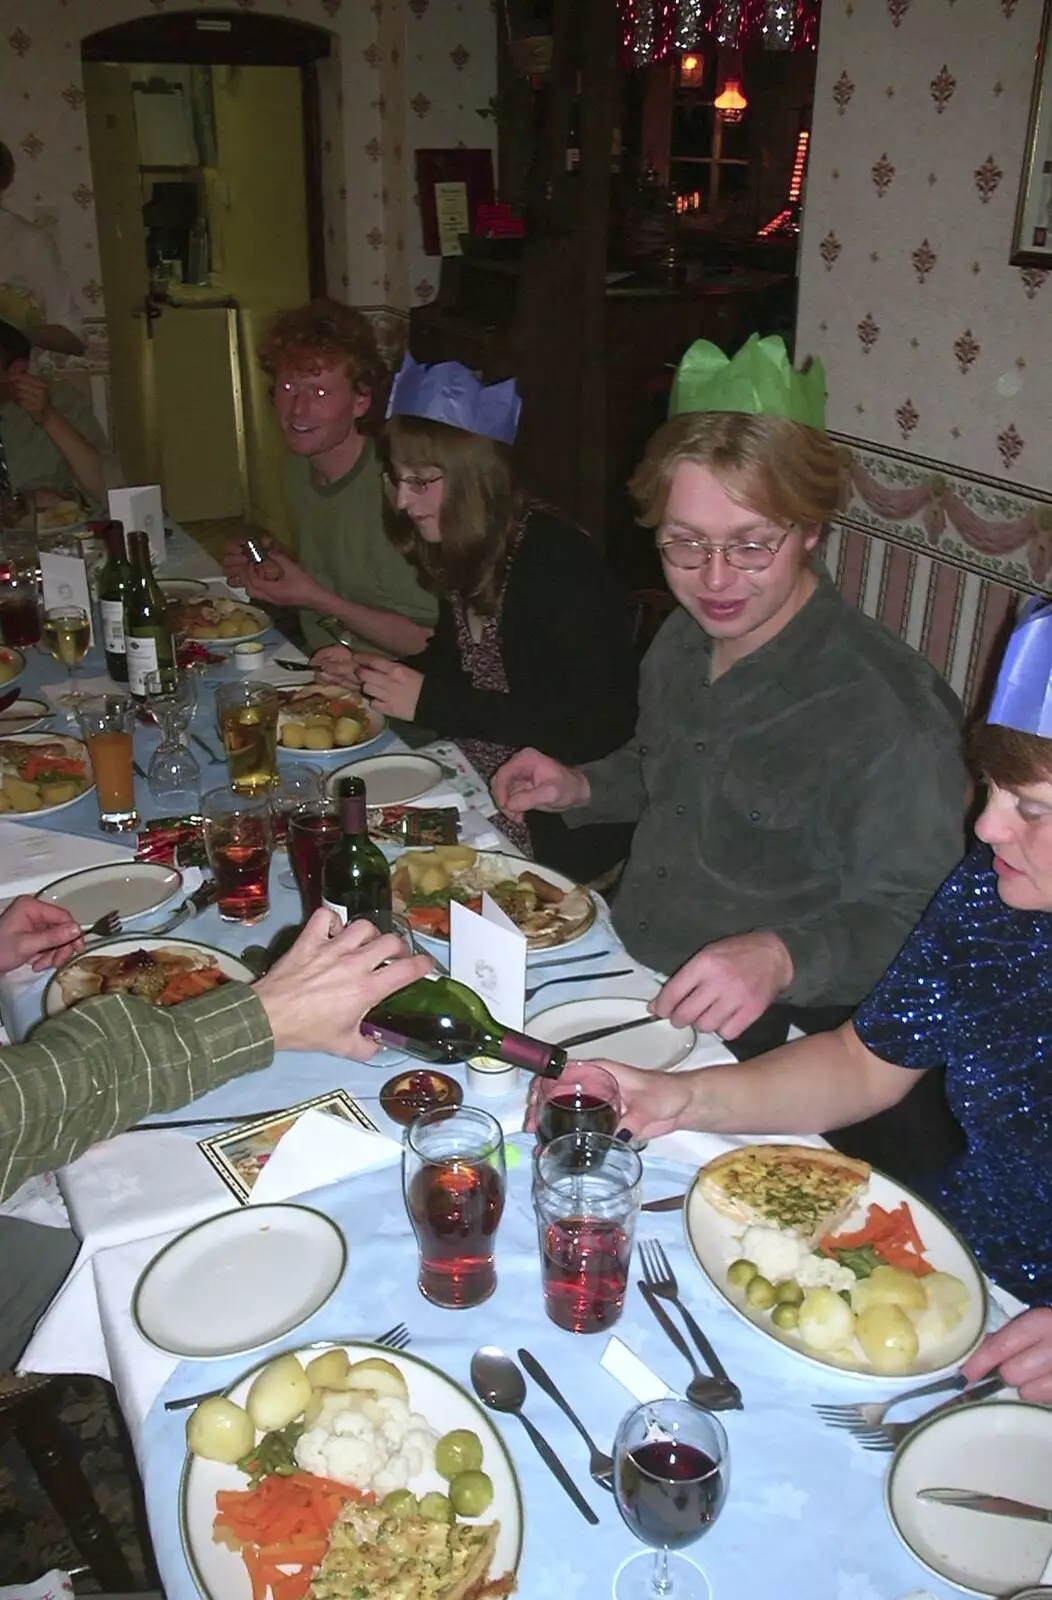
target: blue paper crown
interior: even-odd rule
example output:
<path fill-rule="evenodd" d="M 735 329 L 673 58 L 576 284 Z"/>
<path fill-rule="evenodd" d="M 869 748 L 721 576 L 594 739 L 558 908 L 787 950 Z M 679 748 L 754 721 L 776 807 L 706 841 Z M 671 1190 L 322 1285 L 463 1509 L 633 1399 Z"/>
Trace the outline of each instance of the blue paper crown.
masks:
<path fill-rule="evenodd" d="M 987 721 L 1019 731 L 1052 739 L 1052 602 L 1047 597 L 1035 596 L 1024 606 L 1008 644 L 998 676 Z"/>
<path fill-rule="evenodd" d="M 508 444 L 514 443 L 522 402 L 512 379 L 484 386 L 472 371 L 455 360 L 428 365 L 416 362 L 408 353 L 392 385 L 386 416 L 409 415 L 437 421 Z"/>

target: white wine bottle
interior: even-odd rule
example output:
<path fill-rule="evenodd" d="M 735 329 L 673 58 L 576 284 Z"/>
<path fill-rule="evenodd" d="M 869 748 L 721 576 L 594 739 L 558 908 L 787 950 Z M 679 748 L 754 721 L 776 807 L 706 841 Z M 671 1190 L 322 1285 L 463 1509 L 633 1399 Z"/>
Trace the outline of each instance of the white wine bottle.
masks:
<path fill-rule="evenodd" d="M 146 699 L 146 679 L 149 674 L 174 669 L 175 654 L 167 607 L 163 593 L 153 573 L 150 557 L 148 536 L 145 531 L 133 530 L 128 533 L 128 549 L 131 567 L 124 594 L 124 638 L 129 688 L 132 695 L 139 700 Z"/>
<path fill-rule="evenodd" d="M 104 532 L 108 553 L 106 562 L 99 575 L 98 590 L 102 628 L 103 644 L 108 673 L 115 682 L 128 683 L 128 673 L 124 637 L 124 599 L 131 573 L 126 554 L 123 525 L 112 520 Z"/>

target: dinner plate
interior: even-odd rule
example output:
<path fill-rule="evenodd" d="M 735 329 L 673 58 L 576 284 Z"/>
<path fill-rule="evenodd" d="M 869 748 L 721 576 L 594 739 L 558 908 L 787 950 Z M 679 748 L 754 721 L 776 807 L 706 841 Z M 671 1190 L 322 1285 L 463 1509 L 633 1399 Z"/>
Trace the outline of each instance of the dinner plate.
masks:
<path fill-rule="evenodd" d="M 161 589 L 166 598 L 178 601 L 199 600 L 207 598 L 210 592 L 207 584 L 201 580 L 189 579 L 169 579 L 159 578 L 158 582 Z"/>
<path fill-rule="evenodd" d="M 110 863 L 78 871 L 53 881 L 38 892 L 36 898 L 64 907 L 83 925 L 89 925 L 109 912 L 116 911 L 124 922 L 148 913 L 163 905 L 179 892 L 183 881 L 182 874 L 175 868 L 152 863 L 130 860 L 126 863 Z"/>
<path fill-rule="evenodd" d="M 0 645 L 0 663 L 11 669 L 9 675 L 0 680 L 0 694 L 7 691 L 24 675 L 26 664 L 26 659 L 22 650 L 13 647 Z"/>
<path fill-rule="evenodd" d="M 247 984 L 255 982 L 255 975 L 244 963 L 220 948 L 198 942 L 176 938 L 129 935 L 93 945 L 88 953 L 93 957 L 101 955 L 112 956 L 124 955 L 139 950 L 150 951 L 164 949 L 185 950 L 191 952 L 204 952 L 214 957 L 220 969 L 229 979 Z M 55 1015 L 67 1008 L 58 979 L 82 958 L 83 953 L 75 956 L 52 976 L 44 992 L 43 1005 L 45 1017 Z"/>
<path fill-rule="evenodd" d="M 522 1552 L 524 1516 L 521 1486 L 503 1438 L 483 1407 L 446 1374 L 418 1357 L 352 1340 L 337 1342 L 354 1361 L 378 1356 L 398 1367 L 408 1384 L 410 1409 L 424 1417 L 432 1430 L 440 1436 L 455 1429 L 473 1430 L 483 1445 L 483 1469 L 493 1482 L 494 1499 L 479 1522 L 500 1521 L 500 1530 L 490 1574 L 493 1579 L 518 1570 Z M 180 1484 L 180 1528 L 184 1552 L 195 1582 L 205 1600 L 251 1600 L 251 1585 L 241 1557 L 211 1538 L 219 1490 L 247 1488 L 247 1477 L 238 1468 L 187 1455 Z M 449 1485 L 432 1469 L 410 1480 L 409 1488 L 418 1495 L 433 1489 L 445 1493 Z M 258 1364 L 225 1391 L 236 1402 L 243 1402 Z M 303 1363 L 332 1344 L 311 1344 L 295 1351 Z"/>
<path fill-rule="evenodd" d="M 157 1253 L 141 1274 L 132 1295 L 132 1318 L 140 1334 L 159 1349 L 187 1360 L 209 1360 L 251 1352 L 290 1332 L 318 1310 L 332 1295 L 344 1272 L 347 1256 L 346 1240 L 337 1225 L 319 1211 L 294 1204 L 260 1204 L 227 1211 L 191 1227 Z"/>
<path fill-rule="evenodd" d="M 895 1532 L 917 1560 L 939 1577 L 974 1595 L 1006 1597 L 1027 1586 L 1039 1583 L 1052 1551 L 1052 1525 L 920 1500 L 916 1491 L 936 1487 L 968 1489 L 1052 1507 L 1052 1408 L 1015 1401 L 996 1400 L 964 1406 L 918 1424 L 895 1453 L 885 1481 L 884 1504 Z"/>
<path fill-rule="evenodd" d="M 366 785 L 367 803 L 373 806 L 384 806 L 409 803 L 426 794 L 443 780 L 441 764 L 428 757 L 411 753 L 393 753 L 351 761 L 331 774 L 326 783 L 327 792 L 332 797 L 337 796 L 339 779 L 349 776 L 360 777 Z"/>
<path fill-rule="evenodd" d="M 610 1059 L 644 1069 L 668 1070 L 682 1063 L 693 1050 L 698 1036 L 693 1028 L 678 1029 L 664 1018 L 639 1028 L 572 1047 L 571 1053 L 574 1060 Z M 548 1008 L 529 1018 L 527 1028 L 530 1036 L 555 1045 L 582 1032 L 619 1025 L 648 1015 L 648 1002 L 644 999 L 611 996 L 570 1001 Z"/>
<path fill-rule="evenodd" d="M 279 717 L 279 740 L 277 747 L 278 756 L 295 761 L 330 761 L 334 758 L 342 758 L 344 763 L 357 752 L 375 744 L 386 730 L 387 725 L 385 716 L 371 708 L 367 708 L 366 723 L 362 738 L 354 745 L 318 750 L 303 748 L 297 749 L 286 746 L 279 742 L 283 715 L 288 722 L 296 719 L 284 712 Z"/>
<path fill-rule="evenodd" d="M 220 637 L 210 636 L 205 637 L 193 632 L 187 632 L 185 637 L 203 645 L 210 649 L 227 649 L 241 643 L 260 638 L 269 631 L 272 625 L 270 617 L 258 607 L 222 596 L 206 595 L 192 598 L 197 599 L 210 598 L 221 612 L 230 615 L 235 609 L 245 611 L 255 620 L 256 626 L 248 631 L 237 635 Z"/>
<path fill-rule="evenodd" d="M 33 811 L 22 811 L 12 810 L 1 814 L 9 819 L 23 817 L 37 818 L 59 812 L 79 803 L 95 788 L 87 747 L 83 741 L 71 736 L 43 731 L 17 735 L 18 742 L 23 745 L 62 744 L 67 755 L 77 757 L 82 761 L 88 782 L 86 787 L 81 793 L 69 800 L 41 807 Z"/>
<path fill-rule="evenodd" d="M 0 738 L 16 737 L 39 728 L 53 713 L 52 707 L 46 702 L 35 698 L 20 698 L 0 714 Z"/>
<path fill-rule="evenodd" d="M 489 867 L 497 874 L 514 880 L 524 871 L 529 871 L 551 883 L 567 895 L 578 887 L 572 879 L 527 858 L 504 852 L 478 850 L 476 854 L 478 863 Z M 552 941 L 540 939 L 533 943 L 528 942 L 528 955 L 539 954 L 576 943 L 590 932 L 594 925 L 597 913 L 594 899 L 589 895 L 590 914 L 582 924 L 568 932 L 565 937 Z M 447 937 L 429 934 L 413 927 L 413 936 L 429 946 L 447 951 L 449 942 Z M 429 854 L 428 847 L 411 847 L 413 854 Z M 374 803 L 370 788 L 367 792 L 370 804 Z M 398 856 L 392 862 L 392 868 L 397 868 Z M 399 855 L 408 853 L 400 849 Z"/>
<path fill-rule="evenodd" d="M 854 1344 L 846 1351 L 827 1354 L 807 1349 L 797 1331 L 779 1329 L 771 1320 L 769 1312 L 747 1304 L 743 1290 L 727 1284 L 727 1266 L 741 1253 L 736 1247 L 745 1225 L 718 1212 L 702 1195 L 698 1173 L 689 1189 L 684 1209 L 684 1226 L 688 1245 L 707 1280 L 738 1315 L 765 1337 L 777 1340 L 793 1357 L 819 1367 L 843 1371 L 889 1388 L 954 1371 L 981 1339 L 986 1323 L 988 1306 L 985 1282 L 972 1252 L 950 1224 L 914 1192 L 874 1168 L 861 1198 L 837 1231 L 846 1233 L 863 1227 L 870 1203 L 888 1210 L 907 1200 L 930 1265 L 963 1280 L 970 1300 L 964 1317 L 953 1329 L 921 1351 L 907 1372 L 893 1375 L 876 1372 Z"/>

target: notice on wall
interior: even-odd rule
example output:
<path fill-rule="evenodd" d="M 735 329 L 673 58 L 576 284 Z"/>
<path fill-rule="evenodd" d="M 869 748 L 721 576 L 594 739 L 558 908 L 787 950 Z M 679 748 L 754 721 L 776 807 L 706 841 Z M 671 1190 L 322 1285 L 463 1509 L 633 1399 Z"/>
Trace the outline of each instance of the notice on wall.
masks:
<path fill-rule="evenodd" d="M 463 182 L 439 182 L 434 184 L 440 253 L 442 257 L 463 255 L 459 235 L 470 232 L 470 218 L 467 185 Z"/>

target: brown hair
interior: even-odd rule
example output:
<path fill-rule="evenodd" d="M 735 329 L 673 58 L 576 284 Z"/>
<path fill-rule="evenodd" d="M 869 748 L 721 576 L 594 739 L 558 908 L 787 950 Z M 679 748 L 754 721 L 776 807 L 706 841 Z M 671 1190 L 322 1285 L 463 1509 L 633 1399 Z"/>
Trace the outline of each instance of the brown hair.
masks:
<path fill-rule="evenodd" d="M 778 525 L 822 526 L 830 520 L 840 504 L 842 475 L 839 453 L 826 433 L 781 417 L 728 412 L 687 412 L 670 419 L 653 435 L 628 487 L 639 508 L 639 522 L 646 527 L 656 527 L 662 522 L 674 472 L 683 461 L 709 467 L 731 497 Z"/>
<path fill-rule="evenodd" d="M 441 543 L 429 543 L 420 536 L 408 515 L 388 504 L 388 527 L 394 542 L 418 572 L 425 587 L 442 595 L 457 594 L 480 615 L 494 614 L 505 571 L 510 543 L 526 515 L 527 500 L 515 477 L 509 446 L 439 421 L 398 414 L 387 421 L 382 437 L 381 450 L 388 468 L 415 473 L 428 469 L 441 471 L 445 481 L 439 520 Z"/>
<path fill-rule="evenodd" d="M 976 776 L 987 779 L 1000 788 L 1015 790 L 1040 783 L 1052 781 L 1052 740 L 996 724 L 980 723 L 972 730 L 968 738 L 967 749 L 969 762 Z"/>
<path fill-rule="evenodd" d="M 340 302 L 320 297 L 304 306 L 279 312 L 268 325 L 258 351 L 261 367 L 273 379 L 280 365 L 290 365 L 294 370 L 315 371 L 321 366 L 341 362 L 354 389 L 360 394 L 368 394 L 373 398 L 369 410 L 359 421 L 360 432 L 375 432 L 381 423 L 390 375 L 379 349 L 373 327 L 361 313 Z"/>

